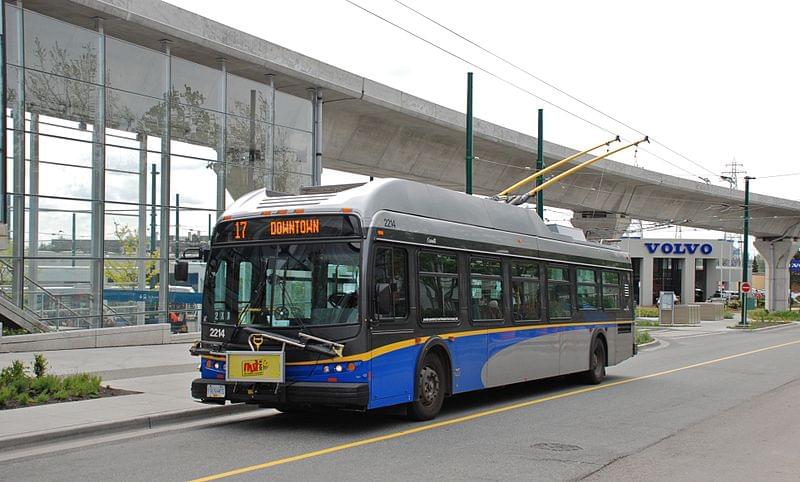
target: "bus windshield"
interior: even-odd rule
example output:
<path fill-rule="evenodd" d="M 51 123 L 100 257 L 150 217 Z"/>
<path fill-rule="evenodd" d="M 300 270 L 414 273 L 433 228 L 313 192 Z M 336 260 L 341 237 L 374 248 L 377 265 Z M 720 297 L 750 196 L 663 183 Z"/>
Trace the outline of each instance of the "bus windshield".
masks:
<path fill-rule="evenodd" d="M 360 242 L 331 242 L 324 243 L 281 244 L 219 247 L 212 250 L 207 270 L 204 293 L 205 321 L 212 323 L 252 325 L 276 328 L 301 327 L 308 325 L 328 325 L 354 323 L 358 321 L 358 313 Z"/>

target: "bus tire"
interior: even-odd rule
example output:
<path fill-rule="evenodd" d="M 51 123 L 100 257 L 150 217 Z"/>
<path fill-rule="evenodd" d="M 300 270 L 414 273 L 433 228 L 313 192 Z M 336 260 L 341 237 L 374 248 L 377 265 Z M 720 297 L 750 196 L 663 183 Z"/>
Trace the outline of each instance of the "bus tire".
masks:
<path fill-rule="evenodd" d="M 602 340 L 599 337 L 594 340 L 590 354 L 590 363 L 589 370 L 584 373 L 584 380 L 586 383 L 595 385 L 600 383 L 604 380 L 605 376 L 606 353 L 605 346 Z"/>
<path fill-rule="evenodd" d="M 444 371 L 443 364 L 439 356 L 430 353 L 426 355 L 417 375 L 416 398 L 408 407 L 408 415 L 410 419 L 418 421 L 431 420 L 437 416 L 441 408 L 444 400 L 445 386 L 446 381 Z"/>

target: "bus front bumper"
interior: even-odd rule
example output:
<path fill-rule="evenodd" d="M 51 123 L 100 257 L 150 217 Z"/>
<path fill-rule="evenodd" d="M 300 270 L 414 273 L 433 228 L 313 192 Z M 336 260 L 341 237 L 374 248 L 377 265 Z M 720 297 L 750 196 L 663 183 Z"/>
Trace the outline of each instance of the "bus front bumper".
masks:
<path fill-rule="evenodd" d="M 205 402 L 219 402 L 226 400 L 236 403 L 242 402 L 261 405 L 265 407 L 290 405 L 307 406 L 325 406 L 366 410 L 369 400 L 369 385 L 365 383 L 339 383 L 293 382 L 284 384 L 237 382 L 221 380 L 197 378 L 192 382 L 191 391 L 192 397 Z M 219 387 L 224 385 L 224 397 Z M 210 398 L 210 394 L 216 395 Z"/>

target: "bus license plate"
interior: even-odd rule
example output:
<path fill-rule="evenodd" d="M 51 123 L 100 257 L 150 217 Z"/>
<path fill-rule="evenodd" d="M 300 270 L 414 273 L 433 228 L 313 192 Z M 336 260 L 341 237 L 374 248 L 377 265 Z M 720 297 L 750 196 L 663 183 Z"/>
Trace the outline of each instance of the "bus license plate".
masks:
<path fill-rule="evenodd" d="M 241 381 L 245 382 L 250 381 L 259 382 L 284 383 L 284 352 L 267 352 L 237 351 L 235 352 L 227 352 L 226 369 L 226 379 L 232 381 Z"/>
<path fill-rule="evenodd" d="M 226 389 L 225 385 L 209 384 L 207 387 L 207 398 L 225 398 L 226 393 Z"/>

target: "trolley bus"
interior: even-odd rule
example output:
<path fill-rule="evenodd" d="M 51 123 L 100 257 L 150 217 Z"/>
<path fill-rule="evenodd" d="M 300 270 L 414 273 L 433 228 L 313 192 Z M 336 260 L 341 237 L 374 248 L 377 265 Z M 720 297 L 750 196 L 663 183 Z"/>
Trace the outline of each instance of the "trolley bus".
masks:
<path fill-rule="evenodd" d="M 207 261 L 202 310 L 201 339 L 191 350 L 200 360 L 200 377 L 192 381 L 191 396 L 207 403 L 243 402 L 286 411 L 324 406 L 362 411 L 403 404 L 411 418 L 423 420 L 434 418 L 449 395 L 566 374 L 580 374 L 589 384 L 603 381 L 606 368 L 635 355 L 630 258 L 622 251 L 553 232 L 532 210 L 406 180 L 385 179 L 336 192 L 268 197 L 263 189 L 240 198 L 224 214 L 215 228 L 210 249 L 199 254 Z"/>

